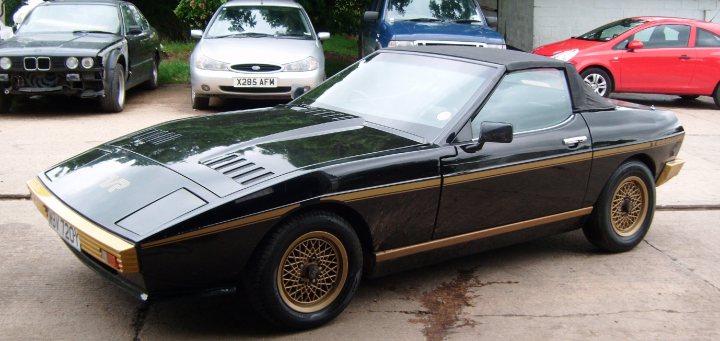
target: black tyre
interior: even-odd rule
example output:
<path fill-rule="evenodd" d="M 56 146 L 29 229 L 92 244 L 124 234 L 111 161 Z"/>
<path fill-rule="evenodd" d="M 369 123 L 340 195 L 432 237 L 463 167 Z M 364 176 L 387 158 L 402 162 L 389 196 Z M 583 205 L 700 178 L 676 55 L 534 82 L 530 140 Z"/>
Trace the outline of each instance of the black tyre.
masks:
<path fill-rule="evenodd" d="M 158 88 L 159 84 L 159 62 L 157 58 L 154 58 L 150 77 L 143 85 L 144 88 L 149 90 L 153 90 Z"/>
<path fill-rule="evenodd" d="M 630 161 L 621 165 L 610 177 L 597 202 L 590 218 L 583 231 L 588 240 L 606 252 L 622 252 L 630 250 L 640 243 L 648 231 L 653 219 L 655 208 L 655 183 L 652 174 L 646 165 L 638 161 Z"/>
<path fill-rule="evenodd" d="M 329 321 L 341 313 L 351 300 L 360 282 L 362 269 L 362 252 L 359 240 L 349 223 L 338 215 L 322 212 L 312 212 L 297 216 L 285 222 L 270 234 L 256 252 L 252 259 L 245 275 L 245 287 L 251 303 L 260 314 L 272 323 L 282 328 L 301 329 L 316 327 Z"/>
<path fill-rule="evenodd" d="M 110 75 L 111 78 L 108 83 L 109 85 L 104 96 L 100 101 L 101 106 L 104 111 L 116 113 L 121 112 L 124 108 L 126 92 L 124 71 L 122 65 L 118 64 Z"/>
<path fill-rule="evenodd" d="M 10 111 L 10 107 L 12 106 L 13 99 L 12 95 L 8 95 L 0 94 L 0 113 L 7 113 Z"/>
<path fill-rule="evenodd" d="M 718 84 L 715 89 L 714 93 L 713 94 L 713 99 L 717 107 L 720 107 L 720 84 Z"/>
<path fill-rule="evenodd" d="M 613 80 L 609 74 L 602 69 L 598 68 L 588 68 L 581 73 L 581 76 L 587 86 L 588 86 L 601 96 L 605 97 L 609 97 L 613 90 Z"/>
<path fill-rule="evenodd" d="M 195 109 L 203 110 L 208 108 L 209 106 L 209 97 L 198 96 L 195 91 L 191 89 L 191 96 L 192 108 Z"/>
<path fill-rule="evenodd" d="M 700 96 L 696 95 L 680 95 L 682 96 L 678 96 L 684 101 L 691 101 L 696 99 Z"/>

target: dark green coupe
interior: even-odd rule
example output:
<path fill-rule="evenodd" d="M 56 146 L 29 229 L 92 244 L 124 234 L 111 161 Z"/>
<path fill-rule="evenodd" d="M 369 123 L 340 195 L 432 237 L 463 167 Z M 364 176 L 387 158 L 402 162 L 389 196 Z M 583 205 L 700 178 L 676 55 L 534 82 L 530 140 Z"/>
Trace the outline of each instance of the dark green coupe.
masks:
<path fill-rule="evenodd" d="M 119 112 L 124 109 L 126 89 L 142 84 L 151 89 L 158 87 L 158 72 L 160 44 L 158 34 L 133 4 L 124 1 L 106 0 L 53 0 L 44 2 L 33 9 L 19 26 L 14 37 L 0 43 L 0 112 L 7 112 L 16 98 L 37 95 L 64 95 L 99 99 L 103 110 L 110 112 Z"/>
<path fill-rule="evenodd" d="M 227 293 L 244 288 L 258 312 L 280 326 L 299 328 L 315 327 L 337 316 L 349 303 L 363 276 L 374 276 L 583 227 L 589 240 L 610 253 L 630 250 L 642 240 L 651 226 L 655 204 L 655 187 L 676 175 L 684 163 L 676 157 L 685 133 L 674 113 L 607 100 L 590 91 L 570 63 L 514 51 L 461 47 L 411 47 L 381 50 L 359 61 L 288 104 L 275 107 L 197 117 L 165 123 L 108 142 L 46 170 L 28 183 L 37 206 L 66 244 L 83 262 L 144 300 L 176 295 Z"/>

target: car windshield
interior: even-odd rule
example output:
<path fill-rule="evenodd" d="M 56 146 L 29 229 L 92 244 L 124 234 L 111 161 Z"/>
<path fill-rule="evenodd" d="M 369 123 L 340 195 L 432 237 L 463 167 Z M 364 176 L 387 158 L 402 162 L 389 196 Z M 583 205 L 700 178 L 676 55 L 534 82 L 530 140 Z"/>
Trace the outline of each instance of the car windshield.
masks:
<path fill-rule="evenodd" d="M 387 17 L 389 21 L 473 21 L 482 22 L 482 18 L 480 14 L 478 6 L 475 0 L 392 0 L 388 2 Z"/>
<path fill-rule="evenodd" d="M 261 37 L 265 36 L 298 38 L 305 39 L 313 39 L 311 27 L 301 9 L 292 7 L 266 6 L 228 6 L 222 8 L 208 29 L 207 38 L 233 37 Z"/>
<path fill-rule="evenodd" d="M 641 24 L 645 23 L 645 21 L 640 19 L 623 19 L 603 26 L 595 29 L 576 38 L 580 39 L 596 41 L 608 41 L 616 37 Z"/>
<path fill-rule="evenodd" d="M 385 52 L 358 62 L 291 103 L 295 105 L 303 105 L 333 110 L 360 116 L 368 121 L 430 139 L 436 138 L 441 129 L 457 115 L 461 114 L 473 95 L 485 87 L 496 71 L 494 67 L 436 57 L 413 54 Z"/>
<path fill-rule="evenodd" d="M 120 20 L 116 6 L 97 4 L 55 4 L 36 7 L 23 22 L 18 30 L 18 34 L 39 33 L 75 32 L 79 31 L 96 32 L 103 32 L 117 34 L 120 28 Z"/>

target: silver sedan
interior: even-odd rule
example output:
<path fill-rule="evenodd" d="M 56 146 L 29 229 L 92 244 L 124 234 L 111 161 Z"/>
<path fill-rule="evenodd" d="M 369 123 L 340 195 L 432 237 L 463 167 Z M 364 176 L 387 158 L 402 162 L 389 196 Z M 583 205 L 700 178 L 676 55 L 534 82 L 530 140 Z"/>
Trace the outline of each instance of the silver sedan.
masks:
<path fill-rule="evenodd" d="M 330 33 L 322 32 L 316 34 L 307 14 L 301 5 L 293 1 L 230 1 L 221 6 L 214 15 L 205 31 L 192 30 L 190 35 L 200 39 L 190 58 L 191 72 L 191 95 L 193 108 L 202 109 L 208 106 L 210 97 L 265 99 L 290 99 L 293 91 L 300 87 L 306 91 L 319 85 L 325 78 L 323 49 L 320 41 L 329 38 Z"/>

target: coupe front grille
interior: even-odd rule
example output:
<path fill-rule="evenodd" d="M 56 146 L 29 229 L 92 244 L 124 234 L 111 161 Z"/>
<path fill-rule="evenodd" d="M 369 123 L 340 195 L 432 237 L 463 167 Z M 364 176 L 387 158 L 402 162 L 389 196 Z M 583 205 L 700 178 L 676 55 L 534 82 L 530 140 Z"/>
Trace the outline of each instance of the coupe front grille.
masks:
<path fill-rule="evenodd" d="M 237 64 L 231 66 L 231 69 L 238 71 L 249 72 L 268 72 L 279 71 L 282 67 L 277 65 L 263 64 Z"/>
<path fill-rule="evenodd" d="M 266 169 L 265 168 L 247 160 L 239 155 L 233 153 L 206 161 L 200 163 L 229 177 L 243 185 L 248 185 L 274 175 L 274 173 Z"/>
<path fill-rule="evenodd" d="M 306 113 L 321 117 L 330 119 L 334 121 L 337 121 L 357 118 L 358 117 L 340 112 L 317 108 L 312 108 L 305 111 Z"/>
<path fill-rule="evenodd" d="M 170 141 L 178 138 L 182 135 L 175 133 L 171 132 L 153 128 L 151 128 L 133 137 L 133 144 L 138 145 L 149 143 L 153 145 L 159 145 Z"/>

